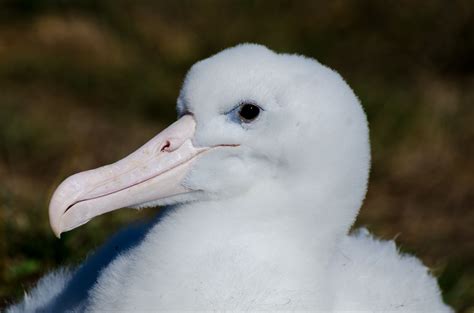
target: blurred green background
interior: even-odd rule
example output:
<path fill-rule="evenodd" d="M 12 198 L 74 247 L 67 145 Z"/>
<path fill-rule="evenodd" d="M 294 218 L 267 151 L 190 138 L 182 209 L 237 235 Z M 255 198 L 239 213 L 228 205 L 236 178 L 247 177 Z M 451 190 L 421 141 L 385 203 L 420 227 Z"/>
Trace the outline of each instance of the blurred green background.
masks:
<path fill-rule="evenodd" d="M 214 0 L 198 1 L 90 0 L 0 1 L 0 308 L 16 300 L 44 273 L 63 264 L 77 264 L 116 230 L 134 220 L 149 217 L 158 210 L 150 209 L 138 213 L 131 210 L 107 214 L 57 240 L 48 225 L 47 204 L 52 191 L 62 179 L 73 173 L 115 161 L 141 145 L 175 118 L 174 105 L 185 71 L 196 61 L 240 42 L 262 43 L 277 51 L 299 53 L 313 57 L 339 71 L 359 96 L 369 117 L 373 151 L 373 166 L 368 195 L 357 225 L 365 225 L 379 237 L 396 240 L 402 250 L 416 255 L 433 270 L 443 290 L 445 300 L 459 312 L 474 312 L 474 5 L 474 1 L 222 1 Z"/>

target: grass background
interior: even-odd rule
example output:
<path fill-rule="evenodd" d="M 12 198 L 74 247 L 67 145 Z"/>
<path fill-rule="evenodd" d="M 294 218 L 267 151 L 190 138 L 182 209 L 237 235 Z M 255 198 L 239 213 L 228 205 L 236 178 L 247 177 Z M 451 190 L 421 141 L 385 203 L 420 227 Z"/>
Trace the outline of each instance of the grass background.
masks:
<path fill-rule="evenodd" d="M 240 42 L 258 42 L 280 52 L 294 52 L 311 56 L 339 71 L 359 96 L 369 117 L 373 152 L 373 165 L 368 194 L 357 224 L 366 226 L 378 236 L 387 239 L 395 238 L 402 250 L 415 254 L 427 264 L 438 278 L 446 301 L 460 312 L 474 312 L 474 302 L 474 3 L 470 1 L 263 1 L 245 0 L 241 1 L 49 0 L 0 1 L 0 308 L 16 300 L 44 273 L 60 265 L 77 263 L 115 231 L 132 220 L 150 217 L 156 210 L 150 209 L 140 212 L 124 210 L 101 217 L 57 240 L 49 229 L 47 207 L 50 195 L 59 182 L 72 173 L 112 162 L 138 147 L 175 118 L 174 106 L 181 82 L 188 68 L 196 61 Z"/>

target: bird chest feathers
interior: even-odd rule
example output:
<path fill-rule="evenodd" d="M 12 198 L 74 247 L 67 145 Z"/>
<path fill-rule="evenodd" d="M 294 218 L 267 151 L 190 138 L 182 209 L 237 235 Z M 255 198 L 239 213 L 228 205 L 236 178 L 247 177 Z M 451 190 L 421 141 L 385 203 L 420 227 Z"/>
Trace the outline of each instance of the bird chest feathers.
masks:
<path fill-rule="evenodd" d="M 322 288 L 320 282 L 326 280 L 322 258 L 318 261 L 305 243 L 294 242 L 294 238 L 279 234 L 274 227 L 272 233 L 266 233 L 259 230 L 236 232 L 232 225 L 219 225 L 218 229 L 207 223 L 205 230 L 198 220 L 192 226 L 172 229 L 160 229 L 160 224 L 156 225 L 140 245 L 118 258 L 100 277 L 99 285 L 103 287 L 94 291 L 95 299 L 92 310 L 98 312 L 106 308 L 127 309 L 133 310 L 139 302 L 142 309 L 183 311 L 198 310 L 220 310 L 255 311 L 290 310 L 323 307 L 328 298 L 324 293 L 329 291 Z M 175 226 L 181 223 L 179 219 L 168 223 Z M 175 238 L 172 244 L 163 240 L 169 237 Z M 120 273 L 127 273 L 126 278 Z"/>

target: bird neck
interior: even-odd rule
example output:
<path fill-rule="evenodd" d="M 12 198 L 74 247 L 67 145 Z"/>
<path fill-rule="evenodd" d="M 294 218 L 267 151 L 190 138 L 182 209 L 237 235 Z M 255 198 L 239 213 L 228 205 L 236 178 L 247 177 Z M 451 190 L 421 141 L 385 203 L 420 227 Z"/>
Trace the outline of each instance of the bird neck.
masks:
<path fill-rule="evenodd" d="M 192 222 L 195 233 L 195 243 L 200 240 L 204 242 L 214 242 L 211 246 L 220 242 L 225 245 L 234 244 L 246 246 L 249 251 L 254 250 L 260 255 L 266 255 L 270 258 L 285 258 L 289 254 L 294 256 L 299 254 L 302 259 L 317 258 L 319 263 L 324 264 L 330 260 L 338 243 L 348 231 L 356 215 L 358 208 L 354 209 L 353 199 L 346 197 L 336 197 L 336 191 L 329 188 L 322 190 L 306 188 L 295 188 L 291 186 L 301 186 L 301 184 L 289 184 L 283 185 L 267 181 L 256 185 L 251 189 L 237 197 L 191 203 L 178 207 L 176 213 Z"/>

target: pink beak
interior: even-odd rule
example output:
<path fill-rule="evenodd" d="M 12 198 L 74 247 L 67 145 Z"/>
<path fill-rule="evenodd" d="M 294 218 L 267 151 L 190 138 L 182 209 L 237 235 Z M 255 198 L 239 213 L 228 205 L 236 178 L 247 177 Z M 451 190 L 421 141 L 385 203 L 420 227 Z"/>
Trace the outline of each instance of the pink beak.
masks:
<path fill-rule="evenodd" d="M 79 173 L 69 177 L 56 189 L 50 202 L 49 211 L 50 222 L 53 232 L 59 237 L 62 232 L 68 231 L 86 223 L 96 216 L 124 207 L 133 207 L 193 191 L 184 187 L 182 183 L 194 158 L 211 147 L 198 148 L 193 146 L 192 141 L 196 124 L 194 118 L 190 115 L 185 115 L 153 138 L 136 151 L 118 162 L 95 169 Z"/>

